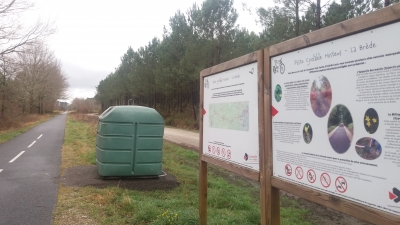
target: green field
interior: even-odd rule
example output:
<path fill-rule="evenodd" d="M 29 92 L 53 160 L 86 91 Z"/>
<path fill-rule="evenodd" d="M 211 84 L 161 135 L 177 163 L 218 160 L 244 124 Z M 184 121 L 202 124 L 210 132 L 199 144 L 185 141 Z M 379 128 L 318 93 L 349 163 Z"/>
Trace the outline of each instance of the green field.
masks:
<path fill-rule="evenodd" d="M 92 187 L 66 187 L 60 184 L 59 194 L 56 212 L 56 224 L 148 224 L 198 224 L 198 153 L 165 142 L 164 147 L 163 168 L 175 177 L 180 183 L 179 187 L 168 191 L 137 191 L 114 187 L 99 189 Z M 259 185 L 221 169 L 210 166 L 208 180 L 208 224 L 259 224 L 260 219 L 259 200 Z M 62 170 L 73 166 L 94 164 L 95 160 L 95 144 L 96 122 L 81 116 L 69 115 L 67 119 L 65 142 L 63 147 Z M 281 224 L 312 224 L 303 219 L 308 215 L 308 211 L 300 207 L 297 202 L 282 196 L 281 219 Z"/>

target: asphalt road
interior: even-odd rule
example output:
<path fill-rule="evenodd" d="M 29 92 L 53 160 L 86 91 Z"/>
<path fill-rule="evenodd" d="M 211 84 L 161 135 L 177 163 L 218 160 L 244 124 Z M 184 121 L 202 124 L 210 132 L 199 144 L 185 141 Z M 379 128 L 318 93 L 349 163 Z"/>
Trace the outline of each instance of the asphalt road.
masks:
<path fill-rule="evenodd" d="M 170 142 L 189 148 L 198 151 L 199 147 L 199 133 L 192 132 L 178 129 L 164 127 L 164 139 Z"/>
<path fill-rule="evenodd" d="M 66 114 L 55 117 L 44 123 L 39 125 L 25 133 L 20 135 L 9 141 L 0 145 L 0 225 L 22 224 L 39 225 L 53 224 L 53 212 L 56 206 L 58 191 L 58 183 L 61 159 L 61 150 L 64 139 L 64 134 Z"/>
<path fill-rule="evenodd" d="M 343 125 L 340 125 L 329 139 L 330 142 L 332 147 L 335 151 L 339 153 L 343 153 L 347 151 L 350 146 L 351 142 L 348 136 L 347 135 L 345 128 Z"/>

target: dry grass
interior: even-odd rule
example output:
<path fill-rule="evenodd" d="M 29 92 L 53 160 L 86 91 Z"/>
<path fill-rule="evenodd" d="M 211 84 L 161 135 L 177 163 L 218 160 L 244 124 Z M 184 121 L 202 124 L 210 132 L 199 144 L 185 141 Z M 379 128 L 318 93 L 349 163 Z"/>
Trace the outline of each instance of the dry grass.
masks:
<path fill-rule="evenodd" d="M 2 143 L 7 141 L 27 131 L 41 123 L 42 123 L 47 120 L 58 114 L 43 114 L 41 115 L 34 114 L 30 115 L 26 115 L 13 118 L 8 118 L 2 117 L 0 120 L 0 143 Z"/>
<path fill-rule="evenodd" d="M 52 113 L 48 114 L 27 114 L 14 117 L 4 116 L 1 117 L 0 122 L 0 131 L 10 130 L 14 129 L 18 129 L 34 124 L 38 121 L 42 121 L 46 119 L 50 118 L 57 114 L 58 116 L 58 113 Z"/>
<path fill-rule="evenodd" d="M 82 202 L 86 202 L 84 198 L 78 190 L 77 188 L 68 188 L 61 185 L 59 191 L 57 209 L 55 224 L 64 225 L 70 225 L 75 224 L 73 225 L 90 224 L 92 225 L 99 224 L 89 216 L 86 209 Z"/>
<path fill-rule="evenodd" d="M 95 164 L 95 139 L 97 127 L 97 117 L 88 116 L 83 114 L 71 113 L 67 116 L 66 130 L 62 152 L 61 175 L 65 169 L 73 166 Z M 95 220 L 90 217 L 87 208 L 87 202 L 97 202 L 100 204 L 105 204 L 109 202 L 105 200 L 106 196 L 104 195 L 92 195 L 88 193 L 87 189 L 83 188 L 76 188 L 66 187 L 60 184 L 58 196 L 58 201 L 55 216 L 55 224 L 65 225 L 76 224 L 98 224 Z"/>
<path fill-rule="evenodd" d="M 161 112 L 165 120 L 165 125 L 183 129 L 194 130 L 198 130 L 199 128 L 198 123 L 199 125 L 199 120 L 198 109 L 196 109 L 196 115 L 197 119 L 195 121 L 193 115 L 193 111 L 191 107 L 188 106 L 183 108 L 185 109 L 181 112 L 167 113 L 169 114 L 163 113 Z"/>
<path fill-rule="evenodd" d="M 64 144 L 62 152 L 62 159 L 61 170 L 62 172 L 67 168 L 80 165 L 86 165 L 95 164 L 95 139 L 97 128 L 97 118 L 95 117 L 85 115 L 83 114 L 73 113 L 68 115 L 68 118 L 66 126 L 66 132 L 64 140 Z"/>

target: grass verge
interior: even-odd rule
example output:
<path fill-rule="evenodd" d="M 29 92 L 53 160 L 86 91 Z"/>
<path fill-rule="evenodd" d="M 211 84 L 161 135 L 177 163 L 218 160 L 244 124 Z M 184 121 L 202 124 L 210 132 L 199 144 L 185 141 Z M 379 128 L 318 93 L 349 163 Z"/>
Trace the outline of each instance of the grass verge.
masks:
<path fill-rule="evenodd" d="M 55 224 L 175 224 L 198 224 L 198 153 L 170 144 L 165 142 L 163 152 L 163 168 L 176 177 L 181 186 L 169 191 L 160 191 L 144 192 L 113 187 L 101 189 L 90 187 L 67 187 L 60 185 L 56 214 Z M 259 187 L 239 177 L 217 167 L 210 167 L 208 181 L 208 224 L 259 224 L 260 219 L 259 200 Z M 95 144 L 96 122 L 83 116 L 68 115 L 62 157 L 62 169 L 79 165 L 93 164 L 95 160 Z M 312 224 L 302 220 L 309 212 L 300 208 L 296 202 L 288 198 L 282 197 L 281 218 L 282 224 L 296 224 L 300 225 Z"/>
<path fill-rule="evenodd" d="M 70 113 L 67 118 L 63 149 L 62 150 L 62 157 L 61 172 L 66 168 L 75 166 L 95 164 L 96 163 L 95 152 L 96 129 L 97 127 L 97 117 L 92 117 L 82 114 Z"/>
<path fill-rule="evenodd" d="M 3 130 L 0 130 L 0 144 L 12 139 L 13 138 L 21 134 L 46 121 L 53 117 L 56 114 L 48 114 L 38 115 L 34 114 L 32 115 L 28 115 L 22 118 L 17 118 L 18 122 L 13 122 L 11 127 L 8 128 Z"/>

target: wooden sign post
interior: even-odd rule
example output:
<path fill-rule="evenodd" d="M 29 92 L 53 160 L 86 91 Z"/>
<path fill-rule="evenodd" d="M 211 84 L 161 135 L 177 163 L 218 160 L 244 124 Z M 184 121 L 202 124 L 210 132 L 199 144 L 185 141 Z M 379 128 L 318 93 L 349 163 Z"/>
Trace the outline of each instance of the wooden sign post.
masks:
<path fill-rule="evenodd" d="M 199 224 L 207 224 L 207 163 L 213 164 L 246 177 L 255 181 L 259 182 L 260 154 L 264 153 L 263 90 L 263 51 L 261 50 L 204 70 L 200 73 L 200 119 L 200 143 L 199 198 Z"/>

